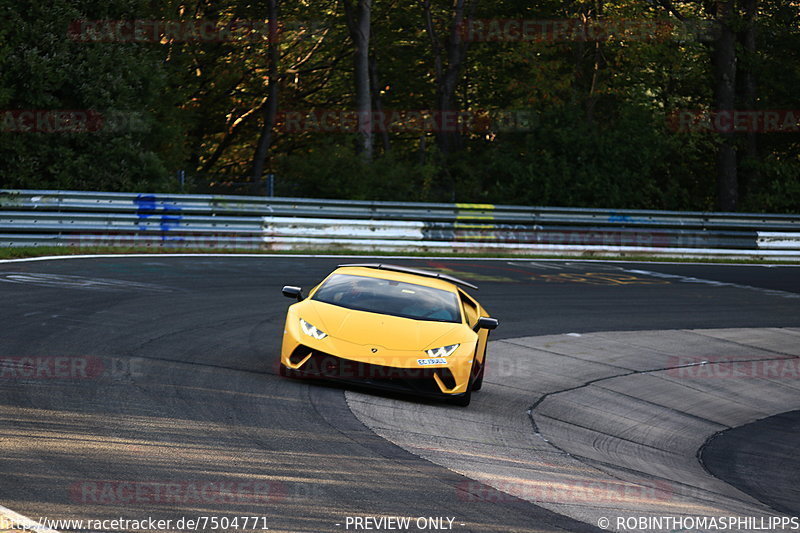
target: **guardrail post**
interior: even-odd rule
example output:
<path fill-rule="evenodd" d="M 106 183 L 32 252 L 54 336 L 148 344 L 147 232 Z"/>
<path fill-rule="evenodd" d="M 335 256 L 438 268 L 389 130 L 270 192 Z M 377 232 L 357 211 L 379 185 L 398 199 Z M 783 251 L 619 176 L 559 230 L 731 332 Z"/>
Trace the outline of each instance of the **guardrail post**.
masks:
<path fill-rule="evenodd" d="M 268 197 L 274 197 L 274 189 L 275 173 L 268 173 L 265 178 L 266 188 Z"/>

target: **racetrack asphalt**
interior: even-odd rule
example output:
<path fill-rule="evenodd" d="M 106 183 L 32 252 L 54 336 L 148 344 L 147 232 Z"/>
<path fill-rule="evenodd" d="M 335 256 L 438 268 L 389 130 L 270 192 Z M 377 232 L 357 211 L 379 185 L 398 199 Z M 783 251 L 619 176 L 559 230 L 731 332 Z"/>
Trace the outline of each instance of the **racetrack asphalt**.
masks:
<path fill-rule="evenodd" d="M 286 308 L 290 302 L 279 294 L 285 283 L 310 288 L 339 263 L 365 261 L 342 258 L 260 257 L 173 257 L 151 256 L 0 263 L 0 290 L 2 294 L 0 360 L 6 361 L 0 384 L 0 504 L 30 517 L 102 519 L 154 516 L 159 519 L 204 516 L 260 516 L 271 531 L 340 531 L 353 516 L 451 517 L 458 531 L 586 531 L 598 529 L 516 498 L 464 498 L 459 489 L 467 479 L 415 456 L 375 435 L 349 412 L 342 389 L 278 378 L 275 367 Z M 392 263 L 437 269 L 479 284 L 476 296 L 502 323 L 491 339 L 568 333 L 677 329 L 800 326 L 800 269 L 791 267 L 557 261 L 385 259 Z M 39 375 L 25 376 L 7 367 L 35 357 Z M 457 425 L 460 408 L 441 405 Z"/>
<path fill-rule="evenodd" d="M 800 488 L 797 483 L 800 470 L 797 451 L 800 447 L 800 411 L 792 411 L 759 420 L 721 433 L 711 440 L 702 451 L 702 460 L 707 469 L 715 476 L 781 512 L 791 516 L 800 516 Z"/>

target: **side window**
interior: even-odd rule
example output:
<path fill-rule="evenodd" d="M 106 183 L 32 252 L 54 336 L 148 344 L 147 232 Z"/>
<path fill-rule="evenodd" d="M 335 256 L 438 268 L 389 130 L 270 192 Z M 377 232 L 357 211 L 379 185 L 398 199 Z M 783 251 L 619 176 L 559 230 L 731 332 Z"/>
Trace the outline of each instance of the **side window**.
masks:
<path fill-rule="evenodd" d="M 477 304 L 468 296 L 466 294 L 459 290 L 459 294 L 464 310 L 467 323 L 472 327 L 476 324 L 479 317 Z"/>

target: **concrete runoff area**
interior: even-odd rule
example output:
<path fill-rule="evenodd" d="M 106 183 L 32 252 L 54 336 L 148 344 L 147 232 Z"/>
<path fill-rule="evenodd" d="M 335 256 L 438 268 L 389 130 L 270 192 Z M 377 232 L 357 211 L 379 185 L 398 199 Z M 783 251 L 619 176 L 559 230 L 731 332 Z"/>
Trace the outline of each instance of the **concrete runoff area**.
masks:
<path fill-rule="evenodd" d="M 464 484 L 462 498 L 480 500 L 485 494 L 482 485 L 582 521 L 613 530 L 642 530 L 626 520 L 633 517 L 776 516 L 778 511 L 712 475 L 698 459 L 698 451 L 717 433 L 800 407 L 800 329 L 793 328 L 728 329 L 618 332 L 537 336 L 490 341 L 484 384 L 467 409 L 454 409 L 347 391 L 347 401 L 355 416 L 381 436 L 419 456 L 476 481 L 474 485 Z"/>

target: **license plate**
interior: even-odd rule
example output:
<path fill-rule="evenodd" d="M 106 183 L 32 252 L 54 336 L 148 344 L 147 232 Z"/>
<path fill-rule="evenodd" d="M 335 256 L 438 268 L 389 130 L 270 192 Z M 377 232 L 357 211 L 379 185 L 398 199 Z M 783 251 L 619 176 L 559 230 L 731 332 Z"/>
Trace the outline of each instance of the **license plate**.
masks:
<path fill-rule="evenodd" d="M 447 360 L 443 358 L 430 358 L 428 359 L 418 359 L 417 361 L 420 366 L 436 365 L 443 364 L 447 364 Z"/>

